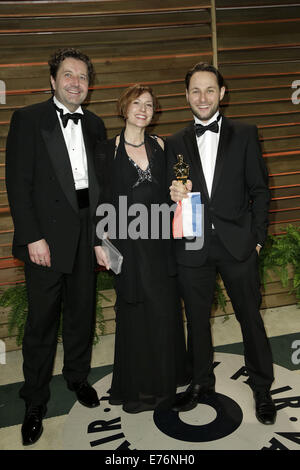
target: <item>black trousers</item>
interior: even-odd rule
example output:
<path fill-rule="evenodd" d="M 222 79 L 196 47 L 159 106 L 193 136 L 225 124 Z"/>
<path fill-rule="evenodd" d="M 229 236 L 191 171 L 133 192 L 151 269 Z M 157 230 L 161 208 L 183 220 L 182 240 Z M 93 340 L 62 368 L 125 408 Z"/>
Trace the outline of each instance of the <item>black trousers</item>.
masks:
<path fill-rule="evenodd" d="M 95 319 L 95 286 L 96 278 L 94 268 L 93 252 L 90 241 L 89 209 L 80 209 L 80 217 L 81 231 L 73 271 L 69 274 L 52 271 L 51 269 L 34 265 L 25 264 L 25 274 L 28 298 L 28 314 L 23 341 L 23 369 L 25 382 L 20 391 L 20 395 L 27 403 L 44 404 L 50 399 L 49 383 L 51 379 L 56 351 L 58 331 L 62 312 L 62 335 L 64 351 L 64 360 L 63 373 L 64 377 L 69 384 L 82 381 L 87 378 L 90 368 Z"/>
<path fill-rule="evenodd" d="M 258 267 L 258 256 L 255 249 L 249 258 L 242 262 L 236 261 L 225 248 L 216 234 L 212 234 L 208 258 L 202 266 L 198 267 L 178 266 L 178 278 L 182 297 L 184 301 L 187 320 L 188 344 L 188 350 L 192 369 L 193 383 L 203 385 L 214 385 L 215 381 L 213 370 L 213 349 L 211 333 L 210 317 L 214 296 L 217 272 L 220 273 L 229 297 L 232 303 L 235 314 L 240 324 L 243 338 L 245 362 L 249 376 L 249 384 L 253 390 L 269 389 L 274 379 L 272 355 L 269 343 L 259 309 L 261 304 L 260 282 Z"/>

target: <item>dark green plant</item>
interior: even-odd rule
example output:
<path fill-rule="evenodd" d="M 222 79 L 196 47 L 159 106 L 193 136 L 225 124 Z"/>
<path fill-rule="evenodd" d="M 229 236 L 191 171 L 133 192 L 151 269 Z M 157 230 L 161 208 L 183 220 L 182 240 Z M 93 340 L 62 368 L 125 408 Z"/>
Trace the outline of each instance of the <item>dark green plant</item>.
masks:
<path fill-rule="evenodd" d="M 292 266 L 293 272 L 291 294 L 294 293 L 296 297 L 298 307 L 300 307 L 300 227 L 289 225 L 286 229 L 286 233 L 275 236 L 269 236 L 259 258 L 260 262 L 260 272 L 262 281 L 265 285 L 269 278 L 269 274 L 272 270 L 279 277 L 283 286 L 288 288 L 289 282 L 288 266 Z"/>
<path fill-rule="evenodd" d="M 219 307 L 222 309 L 226 315 L 226 304 L 227 303 L 225 295 L 220 283 L 221 279 L 219 275 L 218 277 L 215 289 L 214 305 L 216 308 Z M 225 317 L 226 320 L 228 318 L 227 315 Z"/>
<path fill-rule="evenodd" d="M 10 337 L 13 333 L 14 329 L 16 332 L 16 342 L 18 346 L 22 343 L 23 334 L 26 320 L 27 316 L 27 295 L 25 285 L 24 283 L 9 288 L 2 293 L 0 300 L 0 306 L 5 307 L 11 307 L 8 316 L 8 333 Z"/>

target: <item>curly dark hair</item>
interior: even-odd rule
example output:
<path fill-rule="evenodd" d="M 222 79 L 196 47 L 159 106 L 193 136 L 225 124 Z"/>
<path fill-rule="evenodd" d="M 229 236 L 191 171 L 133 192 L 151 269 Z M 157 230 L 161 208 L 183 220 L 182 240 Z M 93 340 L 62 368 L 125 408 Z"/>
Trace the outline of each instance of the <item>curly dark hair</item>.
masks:
<path fill-rule="evenodd" d="M 89 85 L 92 83 L 94 74 L 94 68 L 90 58 L 79 50 L 74 48 L 65 48 L 55 51 L 54 54 L 50 58 L 48 62 L 50 69 L 50 74 L 55 80 L 56 78 L 57 72 L 61 63 L 67 58 L 72 58 L 83 61 L 87 65 L 88 73 L 88 77 Z"/>

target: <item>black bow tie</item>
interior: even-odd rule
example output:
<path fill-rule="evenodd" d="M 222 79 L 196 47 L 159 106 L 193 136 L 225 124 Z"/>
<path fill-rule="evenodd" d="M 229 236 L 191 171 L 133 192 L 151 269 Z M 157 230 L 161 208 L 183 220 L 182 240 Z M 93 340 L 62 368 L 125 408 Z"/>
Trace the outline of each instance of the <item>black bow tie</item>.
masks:
<path fill-rule="evenodd" d="M 57 111 L 59 111 L 62 124 L 64 128 L 66 127 L 69 120 L 69 119 L 73 120 L 75 124 L 78 124 L 78 121 L 83 118 L 83 114 L 79 113 L 66 113 L 64 114 L 62 109 L 58 107 L 54 104 L 55 107 Z"/>
<path fill-rule="evenodd" d="M 212 123 L 207 126 L 204 126 L 200 124 L 195 124 L 195 130 L 197 137 L 201 136 L 202 135 L 208 130 L 213 132 L 218 133 L 219 129 L 219 126 L 217 121 L 213 121 Z"/>

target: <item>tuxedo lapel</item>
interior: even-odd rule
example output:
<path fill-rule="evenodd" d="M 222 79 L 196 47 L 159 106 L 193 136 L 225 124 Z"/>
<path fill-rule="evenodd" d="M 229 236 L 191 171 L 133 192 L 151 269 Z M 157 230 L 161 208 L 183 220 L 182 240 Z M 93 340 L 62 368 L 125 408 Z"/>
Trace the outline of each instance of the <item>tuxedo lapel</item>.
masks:
<path fill-rule="evenodd" d="M 78 212 L 78 206 L 72 170 L 70 161 L 66 145 L 57 115 L 57 114 L 51 100 L 49 100 L 49 111 L 45 114 L 43 124 L 42 122 L 41 130 L 53 167 L 62 188 L 69 202 L 75 211 Z"/>
<path fill-rule="evenodd" d="M 215 168 L 213 181 L 211 195 L 211 200 L 214 195 L 221 176 L 222 171 L 226 158 L 226 150 L 228 146 L 229 140 L 231 136 L 232 130 L 228 121 L 226 117 L 222 116 L 222 121 L 220 133 L 220 137 L 219 141 L 217 154 Z"/>
<path fill-rule="evenodd" d="M 91 136 L 88 130 L 89 129 L 88 122 L 88 117 L 85 112 L 82 121 L 82 129 L 87 159 L 88 171 L 89 189 L 90 207 L 92 217 L 95 213 L 99 199 L 100 190 L 97 178 L 96 173 L 94 162 L 94 143 L 95 137 Z"/>
<path fill-rule="evenodd" d="M 194 173 L 195 171 L 203 191 L 203 193 L 209 200 L 209 196 L 205 179 L 202 166 L 195 134 L 194 127 L 194 123 L 191 123 L 186 129 L 183 139 L 185 143 L 186 147 L 188 151 L 189 158 L 194 168 Z"/>

